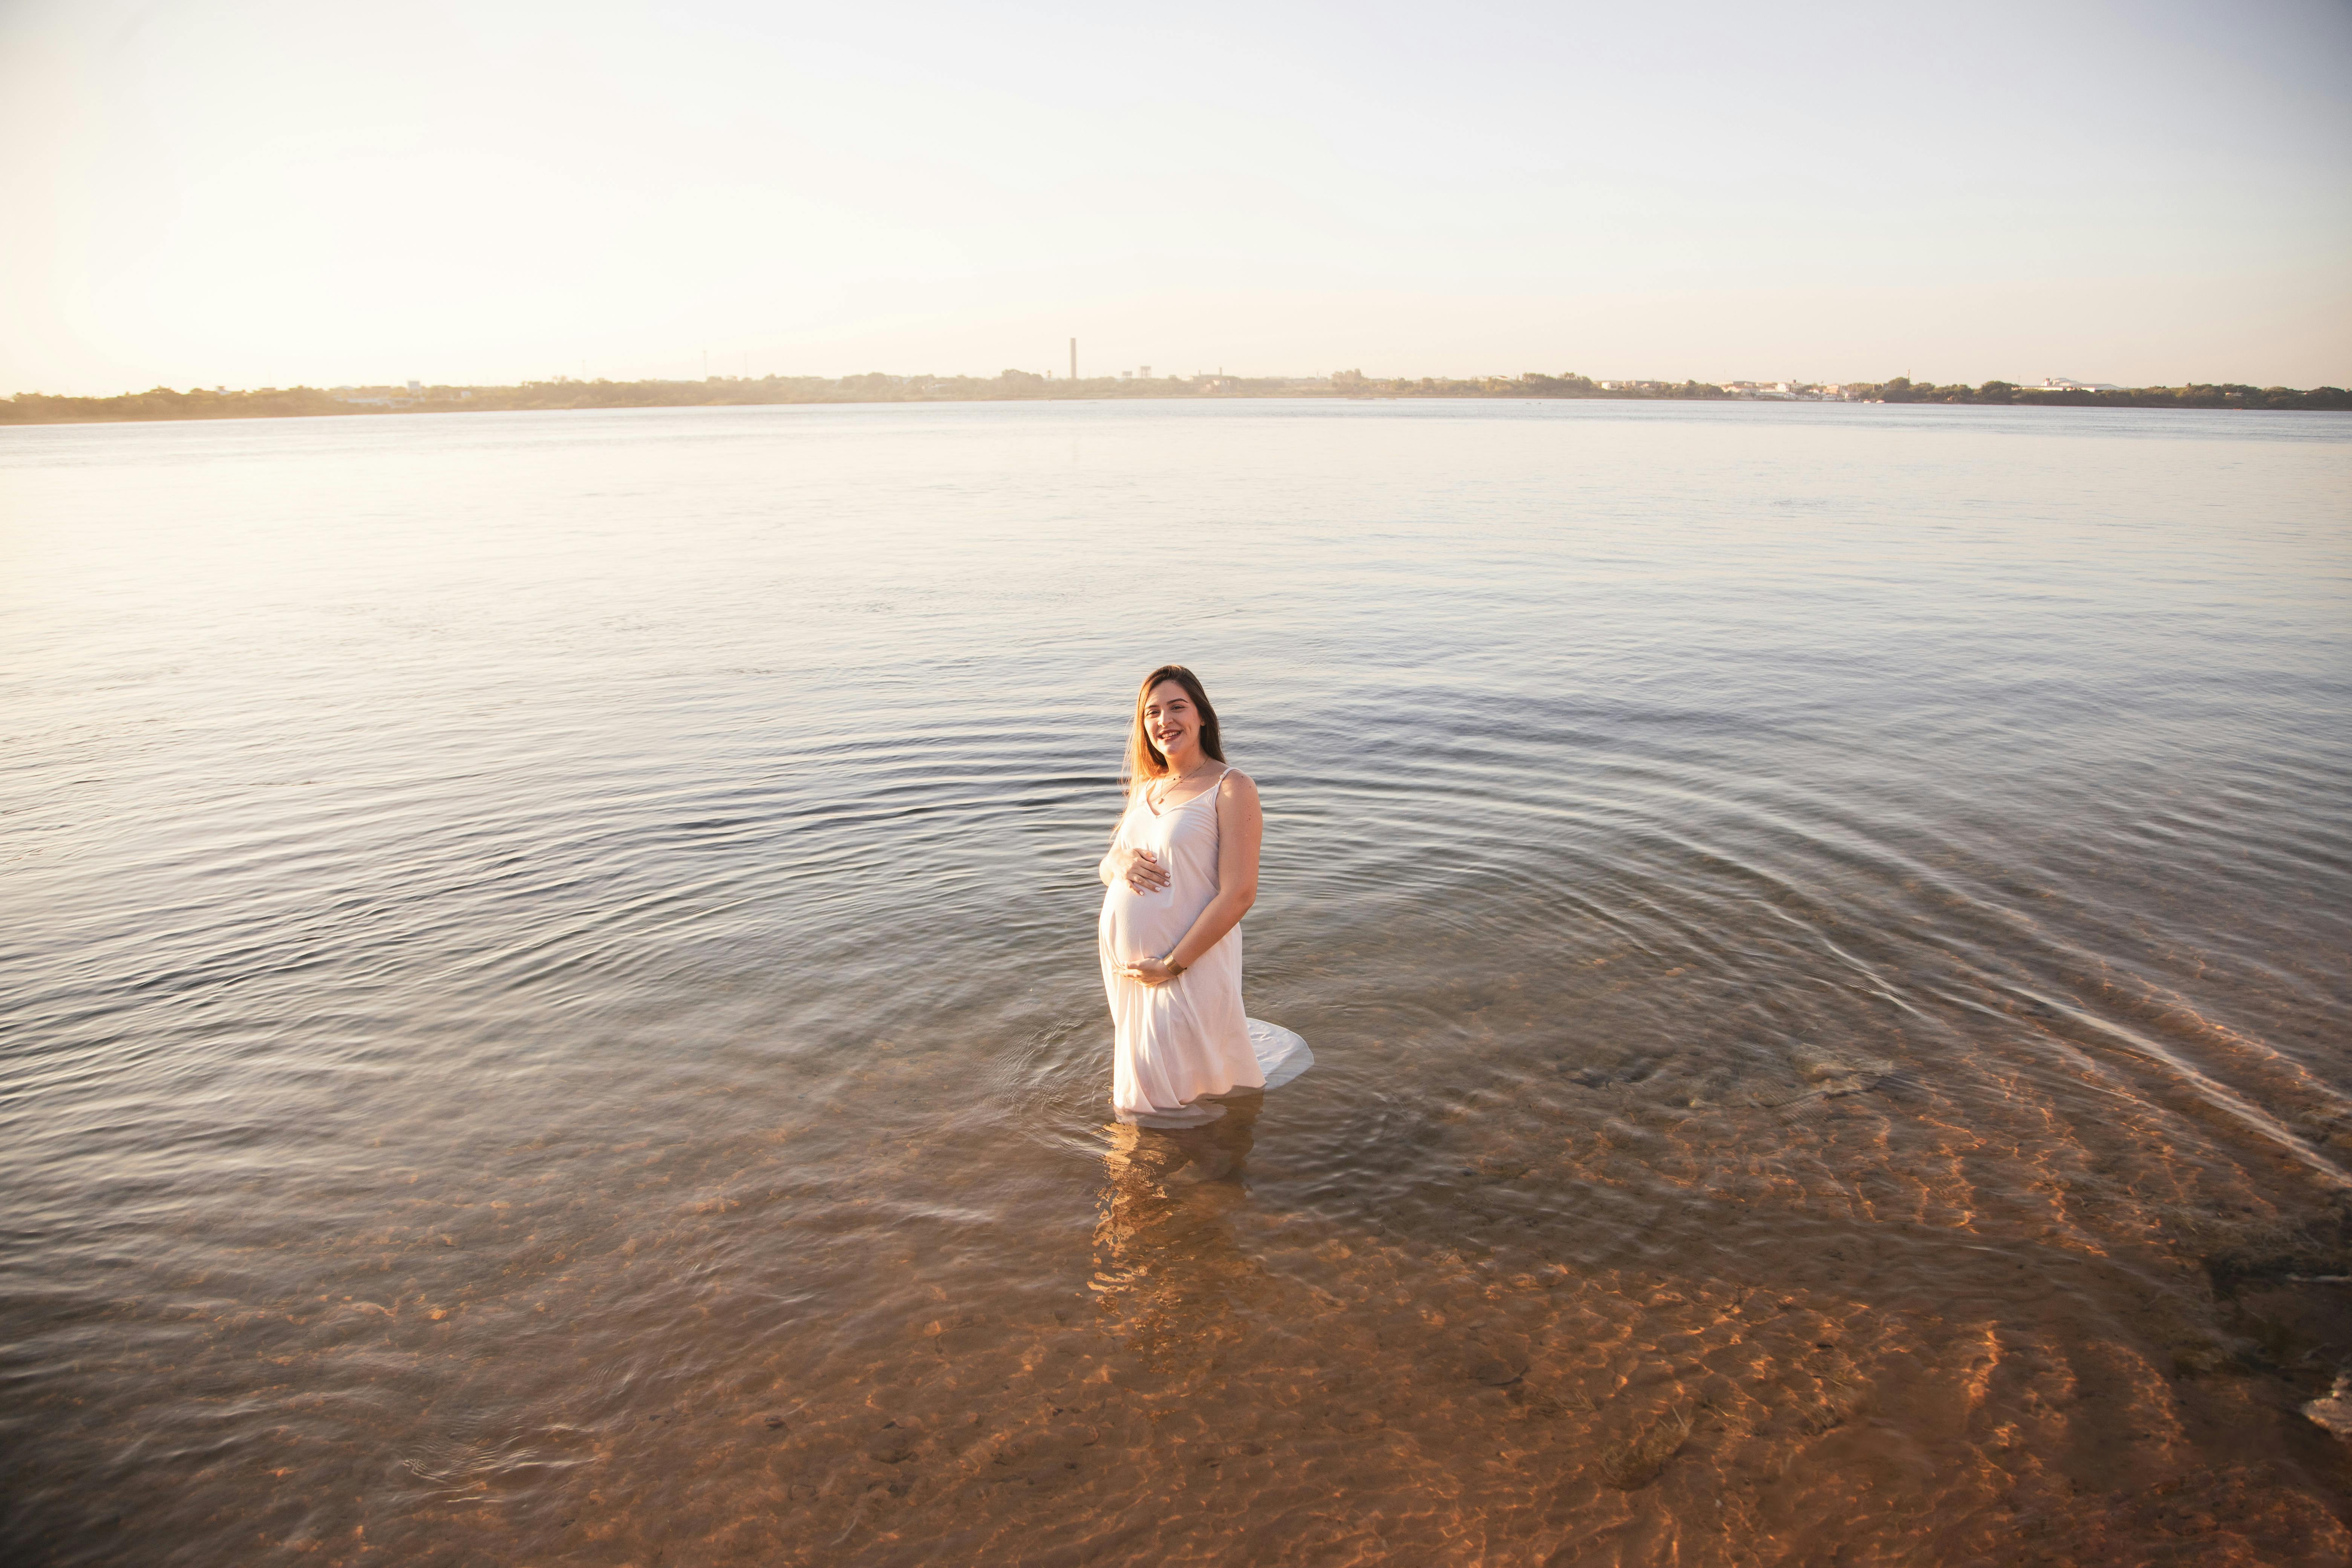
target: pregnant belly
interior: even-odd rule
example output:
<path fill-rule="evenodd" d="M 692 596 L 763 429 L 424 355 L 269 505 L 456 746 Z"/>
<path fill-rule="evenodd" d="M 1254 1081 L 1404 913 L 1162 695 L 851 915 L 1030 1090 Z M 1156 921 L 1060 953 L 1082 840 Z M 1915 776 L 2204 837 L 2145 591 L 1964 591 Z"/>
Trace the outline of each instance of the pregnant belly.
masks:
<path fill-rule="evenodd" d="M 1199 906 L 1191 900 L 1180 904 L 1174 889 L 1139 896 L 1122 884 L 1113 887 L 1106 896 L 1098 924 L 1098 936 L 1110 955 L 1129 963 L 1145 957 L 1160 955 L 1182 937 L 1199 913 Z"/>

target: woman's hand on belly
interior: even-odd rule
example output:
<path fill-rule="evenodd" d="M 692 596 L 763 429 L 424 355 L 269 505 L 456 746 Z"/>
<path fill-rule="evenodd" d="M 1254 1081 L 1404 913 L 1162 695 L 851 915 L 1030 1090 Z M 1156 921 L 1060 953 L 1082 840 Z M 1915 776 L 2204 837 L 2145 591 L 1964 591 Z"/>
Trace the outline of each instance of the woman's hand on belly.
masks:
<path fill-rule="evenodd" d="M 1152 851 L 1132 847 L 1118 847 L 1112 851 L 1115 880 L 1125 884 L 1132 892 L 1140 895 L 1149 895 L 1165 890 L 1170 886 L 1170 874 Z"/>
<path fill-rule="evenodd" d="M 1167 984 L 1177 978 L 1177 973 L 1163 957 L 1150 956 L 1137 961 L 1126 966 L 1122 972 L 1125 977 L 1151 987 Z"/>

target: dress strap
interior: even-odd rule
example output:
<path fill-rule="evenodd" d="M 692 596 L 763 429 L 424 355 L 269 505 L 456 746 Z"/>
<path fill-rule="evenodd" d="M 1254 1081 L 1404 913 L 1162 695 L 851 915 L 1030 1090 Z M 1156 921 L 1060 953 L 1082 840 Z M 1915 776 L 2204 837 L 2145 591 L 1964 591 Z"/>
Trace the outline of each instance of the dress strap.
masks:
<path fill-rule="evenodd" d="M 1217 777 L 1209 786 L 1173 809 L 1183 809 L 1201 799 L 1213 796 L 1221 786 L 1223 777 L 1232 771 L 1232 766 L 1228 765 L 1222 770 Z"/>
<path fill-rule="evenodd" d="M 1208 787 L 1193 796 L 1175 806 L 1150 806 L 1147 790 L 1146 802 L 1155 816 L 1165 815 L 1165 811 L 1184 809 L 1202 798 L 1213 795 L 1222 784 L 1223 778 L 1233 770 L 1231 764 L 1226 764 Z"/>

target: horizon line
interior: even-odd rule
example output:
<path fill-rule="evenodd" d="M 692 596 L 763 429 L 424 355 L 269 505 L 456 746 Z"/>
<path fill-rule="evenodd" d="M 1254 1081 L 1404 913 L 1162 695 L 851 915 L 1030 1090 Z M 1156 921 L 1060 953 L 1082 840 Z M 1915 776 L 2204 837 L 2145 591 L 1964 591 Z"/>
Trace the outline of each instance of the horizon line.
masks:
<path fill-rule="evenodd" d="M 782 371 L 693 375 L 593 376 L 563 373 L 505 382 L 424 382 L 415 378 L 378 382 L 249 386 L 191 384 L 184 393 L 167 383 L 110 394 L 50 393 L 28 387 L 0 396 L 0 400 L 110 402 L 163 394 L 184 396 L 250 396 L 301 393 L 408 394 L 510 392 L 562 385 L 586 387 L 764 385 L 778 383 L 823 384 L 841 387 L 861 383 L 875 390 L 947 383 L 1003 384 L 1043 383 L 1059 388 L 1092 385 L 1132 388 L 1250 383 L 1301 389 L 1531 386 L 1587 384 L 1604 390 L 1712 388 L 1727 393 L 1829 393 L 1887 387 L 2001 387 L 2021 392 L 2168 392 L 2238 389 L 2273 393 L 2344 391 L 2328 382 L 2304 388 L 2217 379 L 2127 384 L 2085 381 L 2059 375 L 2021 382 L 1996 376 L 1979 383 L 1915 381 L 1907 374 L 1881 379 L 1715 378 L 1591 375 L 1573 371 L 1460 375 L 1367 374 L 1358 368 L 1311 374 L 1206 371 L 1153 375 L 1147 365 L 1080 378 L 1011 366 L 993 374 L 868 371 L 833 375 Z"/>

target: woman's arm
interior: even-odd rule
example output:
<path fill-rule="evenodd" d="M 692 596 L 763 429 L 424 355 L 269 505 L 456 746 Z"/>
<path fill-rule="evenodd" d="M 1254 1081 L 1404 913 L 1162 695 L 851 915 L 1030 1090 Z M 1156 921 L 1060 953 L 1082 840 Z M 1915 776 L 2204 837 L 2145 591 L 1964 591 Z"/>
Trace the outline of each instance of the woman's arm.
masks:
<path fill-rule="evenodd" d="M 1219 889 L 1179 942 L 1162 959 L 1145 959 L 1130 971 L 1150 984 L 1162 984 L 1173 976 L 1169 967 L 1188 968 L 1226 935 L 1253 906 L 1257 889 L 1263 832 L 1261 800 L 1253 781 L 1237 772 L 1229 772 L 1221 784 L 1214 806 L 1219 817 Z"/>

